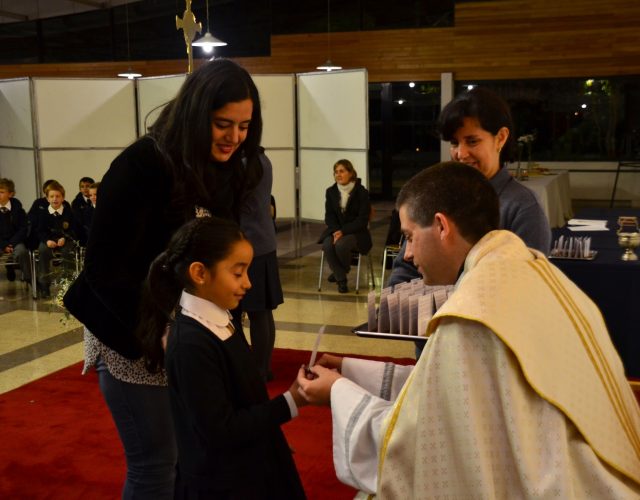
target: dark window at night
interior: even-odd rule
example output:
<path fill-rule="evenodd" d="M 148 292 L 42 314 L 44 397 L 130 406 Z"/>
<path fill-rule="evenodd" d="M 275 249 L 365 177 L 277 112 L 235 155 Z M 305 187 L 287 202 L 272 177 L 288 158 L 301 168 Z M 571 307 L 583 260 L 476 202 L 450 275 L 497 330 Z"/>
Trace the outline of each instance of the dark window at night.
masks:
<path fill-rule="evenodd" d="M 640 77 L 613 77 L 609 78 L 581 78 L 505 81 L 463 82 L 457 85 L 457 92 L 463 91 L 468 84 L 481 84 L 494 90 L 509 102 L 513 115 L 516 138 L 526 134 L 534 134 L 533 159 L 539 161 L 614 161 L 640 158 Z"/>

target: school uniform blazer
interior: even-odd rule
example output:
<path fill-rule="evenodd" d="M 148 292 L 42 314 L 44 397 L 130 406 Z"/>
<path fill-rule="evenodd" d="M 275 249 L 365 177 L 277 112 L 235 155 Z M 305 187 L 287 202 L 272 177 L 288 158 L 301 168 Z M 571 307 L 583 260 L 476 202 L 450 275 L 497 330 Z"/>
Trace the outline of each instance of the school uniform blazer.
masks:
<path fill-rule="evenodd" d="M 364 254 L 368 253 L 372 246 L 372 241 L 368 226 L 371 208 L 368 190 L 362 186 L 360 179 L 356 179 L 355 185 L 351 192 L 344 212 L 341 211 L 340 202 L 341 195 L 336 183 L 326 190 L 325 203 L 325 222 L 327 227 L 319 238 L 318 243 L 322 243 L 325 238 L 336 231 L 341 230 L 345 236 L 351 234 L 356 235 L 358 251 Z"/>
<path fill-rule="evenodd" d="M 0 214 L 0 252 L 10 244 L 15 248 L 18 244 L 24 243 L 27 235 L 27 217 L 21 202 L 15 198 L 10 198 L 11 210 L 4 214 Z"/>
<path fill-rule="evenodd" d="M 283 394 L 270 399 L 244 335 L 237 331 L 224 341 L 193 318 L 179 312 L 172 326 L 168 341 L 165 363 L 169 384 L 169 392 L 178 449 L 178 474 L 175 498 L 302 499 L 305 495 L 288 445 L 280 426 L 291 419 L 290 409 Z"/>
<path fill-rule="evenodd" d="M 63 212 L 60 216 L 55 216 L 47 211 L 39 215 L 36 233 L 39 243 L 45 243 L 50 240 L 55 241 L 64 237 L 67 243 L 72 241 L 78 239 L 78 233 L 77 222 L 71 210 L 65 205 Z"/>

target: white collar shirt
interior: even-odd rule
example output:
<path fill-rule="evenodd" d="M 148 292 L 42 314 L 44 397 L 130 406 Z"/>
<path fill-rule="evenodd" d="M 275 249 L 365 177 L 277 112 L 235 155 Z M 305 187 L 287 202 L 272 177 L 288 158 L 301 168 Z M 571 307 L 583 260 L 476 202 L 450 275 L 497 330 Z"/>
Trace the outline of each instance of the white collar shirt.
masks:
<path fill-rule="evenodd" d="M 59 213 L 57 214 L 62 215 L 64 210 L 64 205 L 61 205 L 57 210 L 55 209 L 50 205 L 48 207 L 48 212 L 53 215 L 55 213 Z"/>
<path fill-rule="evenodd" d="M 232 334 L 229 327 L 231 324 L 231 316 L 228 310 L 222 309 L 215 304 L 205 299 L 199 298 L 183 290 L 180 300 L 180 304 L 183 314 L 197 321 L 222 340 L 228 339 Z"/>
<path fill-rule="evenodd" d="M 0 208 L 6 208 L 9 212 L 11 209 L 11 202 L 9 199 L 5 205 L 0 205 Z"/>

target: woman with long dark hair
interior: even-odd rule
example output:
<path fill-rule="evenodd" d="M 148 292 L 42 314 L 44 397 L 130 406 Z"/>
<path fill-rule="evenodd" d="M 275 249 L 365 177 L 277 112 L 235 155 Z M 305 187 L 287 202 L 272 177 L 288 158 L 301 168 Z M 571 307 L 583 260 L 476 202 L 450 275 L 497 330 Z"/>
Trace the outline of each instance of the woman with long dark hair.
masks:
<path fill-rule="evenodd" d="M 151 263 L 166 247 L 173 233 L 186 222 L 196 217 L 212 215 L 237 220 L 240 205 L 262 176 L 258 150 L 262 129 L 261 108 L 257 89 L 248 72 L 230 60 L 216 60 L 205 64 L 188 77 L 175 98 L 164 109 L 147 134 L 125 149 L 113 162 L 100 187 L 100 202 L 95 211 L 83 271 L 65 296 L 65 306 L 85 327 L 85 371 L 96 365 L 102 392 L 113 417 L 125 450 L 127 461 L 127 475 L 122 498 L 172 498 L 174 491 L 176 449 L 165 374 L 161 366 L 147 366 L 141 356 L 141 349 L 134 333 L 138 322 L 141 291 Z"/>

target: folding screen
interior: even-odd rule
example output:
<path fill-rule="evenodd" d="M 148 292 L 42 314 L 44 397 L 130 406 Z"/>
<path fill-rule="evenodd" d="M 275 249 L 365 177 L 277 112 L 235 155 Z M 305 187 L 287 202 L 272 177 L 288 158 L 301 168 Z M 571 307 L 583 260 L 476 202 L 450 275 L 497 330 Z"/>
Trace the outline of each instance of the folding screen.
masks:
<path fill-rule="evenodd" d="M 138 135 L 141 136 L 147 132 L 148 127 L 154 123 L 165 104 L 174 98 L 185 79 L 187 79 L 185 74 L 157 77 L 141 78 L 137 80 L 138 90 Z"/>
<path fill-rule="evenodd" d="M 296 214 L 295 205 L 295 80 L 293 75 L 252 75 L 260 95 L 263 120 L 263 126 L 262 145 L 273 166 L 273 182 L 272 193 L 276 201 L 278 219 L 289 218 L 295 218 Z"/>
<path fill-rule="evenodd" d="M 298 119 L 300 162 L 300 194 L 301 218 L 308 220 L 324 220 L 324 196 L 326 188 L 334 182 L 332 168 L 337 159 L 346 158 L 352 162 L 365 186 L 368 182 L 368 88 L 367 73 L 365 69 L 356 70 L 302 74 L 298 75 Z"/>
<path fill-rule="evenodd" d="M 0 81 L 0 177 L 12 179 L 16 187 L 16 197 L 29 209 L 32 202 L 38 195 L 38 180 L 36 176 L 34 139 L 32 123 L 32 110 L 30 94 L 30 82 L 28 78 Z"/>
<path fill-rule="evenodd" d="M 134 87 L 134 81 L 119 79 L 45 79 L 37 78 L 32 80 L 34 88 L 33 101 L 36 133 L 40 162 L 39 166 L 41 179 L 55 178 L 66 188 L 68 200 L 76 195 L 79 177 L 88 176 L 100 180 L 111 162 L 122 150 L 136 139 L 136 117 Z"/>

